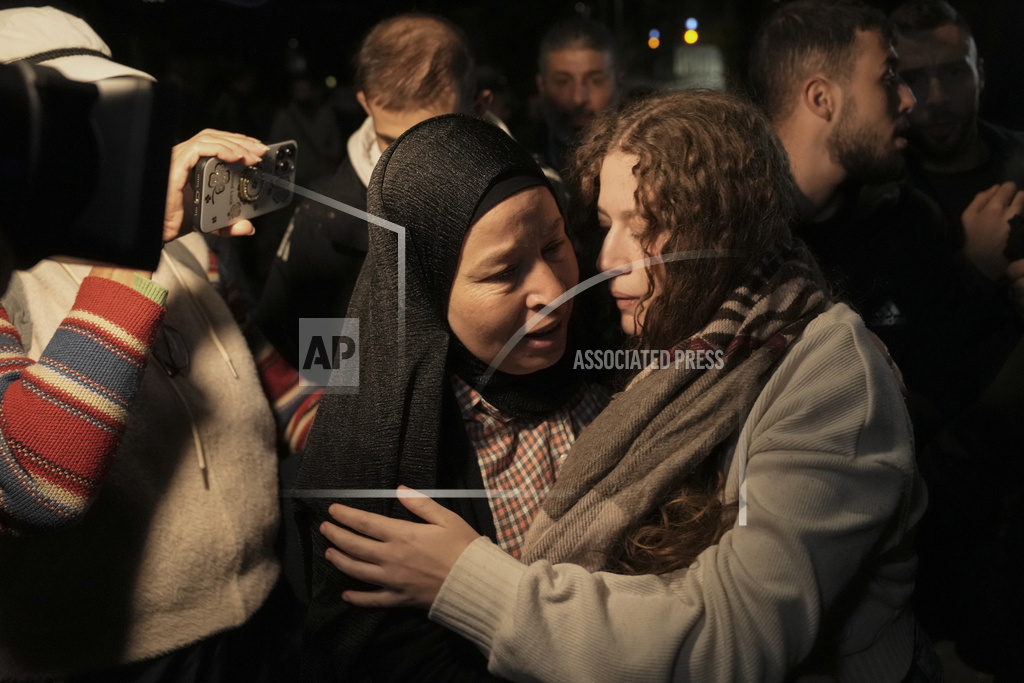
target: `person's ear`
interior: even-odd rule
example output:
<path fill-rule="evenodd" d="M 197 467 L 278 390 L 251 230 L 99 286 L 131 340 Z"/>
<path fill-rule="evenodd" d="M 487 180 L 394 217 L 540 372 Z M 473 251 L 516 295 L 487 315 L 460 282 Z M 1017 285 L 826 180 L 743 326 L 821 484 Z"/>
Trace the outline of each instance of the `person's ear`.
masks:
<path fill-rule="evenodd" d="M 821 74 L 805 80 L 800 92 L 801 106 L 817 117 L 825 121 L 832 121 L 838 112 L 839 102 L 839 90 L 836 83 Z"/>
<path fill-rule="evenodd" d="M 493 91 L 489 89 L 485 89 L 478 91 L 474 99 L 473 108 L 475 117 L 483 117 L 493 101 Z"/>
<path fill-rule="evenodd" d="M 372 117 L 372 113 L 369 107 L 368 101 L 363 91 L 358 91 L 356 94 L 356 98 L 362 108 L 367 115 L 368 116 Z"/>
<path fill-rule="evenodd" d="M 983 92 L 985 84 L 985 77 L 984 60 L 981 56 L 977 58 L 978 86 L 979 93 Z"/>
<path fill-rule="evenodd" d="M 545 90 L 544 83 L 544 78 L 542 73 L 538 72 L 535 76 L 535 80 L 537 92 L 543 94 Z"/>

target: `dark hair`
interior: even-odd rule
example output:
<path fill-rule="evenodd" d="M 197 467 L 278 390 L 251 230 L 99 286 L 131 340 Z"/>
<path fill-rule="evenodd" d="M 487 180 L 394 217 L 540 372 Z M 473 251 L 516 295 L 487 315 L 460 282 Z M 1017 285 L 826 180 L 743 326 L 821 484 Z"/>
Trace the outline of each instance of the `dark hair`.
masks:
<path fill-rule="evenodd" d="M 890 14 L 890 18 L 900 34 L 904 34 L 935 29 L 945 25 L 952 24 L 961 30 L 965 37 L 973 37 L 972 31 L 967 23 L 957 11 L 946 0 L 912 0 L 901 5 Z"/>
<path fill-rule="evenodd" d="M 784 119 L 796 104 L 795 91 L 806 78 L 819 70 L 834 78 L 845 79 L 851 74 L 854 62 L 857 30 L 879 31 L 886 42 L 893 43 L 895 38 L 894 27 L 881 11 L 856 0 L 796 0 L 779 7 L 759 29 L 751 54 L 749 74 L 754 95 L 773 121 Z"/>
<path fill-rule="evenodd" d="M 736 256 L 667 262 L 661 295 L 653 299 L 654 279 L 649 269 L 649 291 L 640 304 L 649 308 L 637 342 L 641 348 L 668 349 L 700 330 L 710 319 L 737 284 L 767 254 L 773 253 L 788 236 L 797 210 L 797 189 L 785 150 L 763 113 L 750 103 L 734 95 L 701 89 L 655 95 L 627 106 L 621 113 L 605 112 L 593 124 L 590 139 L 581 146 L 576 157 L 576 181 L 585 205 L 593 206 L 599 191 L 599 172 L 606 155 L 619 151 L 639 157 L 633 170 L 638 186 L 635 197 L 641 214 L 648 224 L 643 238 L 647 249 L 664 229 L 671 232 L 662 253 L 707 249 L 730 250 Z"/>
<path fill-rule="evenodd" d="M 603 24 L 594 20 L 579 17 L 575 17 L 558 22 L 550 27 L 541 39 L 538 54 L 538 71 L 543 73 L 546 67 L 547 58 L 550 53 L 567 49 L 589 49 L 607 54 L 610 58 L 609 68 L 618 67 L 618 56 L 614 39 L 609 29 Z"/>
<path fill-rule="evenodd" d="M 476 92 L 475 63 L 464 33 L 455 25 L 443 18 L 420 14 L 404 14 L 386 20 L 376 25 L 365 38 L 356 57 L 356 88 L 364 93 L 368 101 L 375 102 L 385 109 L 399 111 L 429 107 L 454 95 L 457 110 L 463 110 L 473 102 Z"/>

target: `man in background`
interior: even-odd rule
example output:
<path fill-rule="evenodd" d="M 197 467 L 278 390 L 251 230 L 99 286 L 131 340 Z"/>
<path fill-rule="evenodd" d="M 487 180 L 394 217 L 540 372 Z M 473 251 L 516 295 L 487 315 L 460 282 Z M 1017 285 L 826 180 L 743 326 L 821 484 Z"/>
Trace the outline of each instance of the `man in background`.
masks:
<path fill-rule="evenodd" d="M 536 83 L 541 102 L 543 118 L 542 125 L 531 134 L 523 137 L 526 146 L 540 156 L 543 163 L 563 174 L 568 169 L 571 153 L 588 126 L 601 111 L 618 103 L 620 65 L 613 37 L 606 26 L 590 19 L 572 18 L 555 24 L 545 34 L 540 42 Z"/>
<path fill-rule="evenodd" d="M 780 7 L 760 30 L 750 62 L 753 85 L 789 155 L 803 206 L 803 219 L 797 231 L 814 252 L 839 295 L 861 313 L 869 329 L 883 341 L 905 375 L 919 463 L 929 487 L 929 510 L 918 531 L 920 562 L 914 608 L 932 637 L 945 636 L 939 629 L 982 603 L 965 597 L 1000 571 L 979 559 L 991 554 L 995 534 L 976 539 L 978 531 L 1001 528 L 999 502 L 1005 499 L 1000 481 L 1014 481 L 992 462 L 1019 450 L 1019 416 L 1022 363 L 1021 322 L 1005 299 L 1004 279 L 1013 271 L 1001 254 L 1010 216 L 1019 211 L 1024 197 L 1011 191 L 982 195 L 965 227 L 965 247 L 959 250 L 948 242 L 939 208 L 920 192 L 899 180 L 906 173 L 902 154 L 916 102 L 907 85 L 899 78 L 894 26 L 878 11 L 854 0 L 796 0 Z"/>
<path fill-rule="evenodd" d="M 474 58 L 462 31 L 444 19 L 414 14 L 397 16 L 377 24 L 364 39 L 356 58 L 357 98 L 368 118 L 347 140 L 347 155 L 333 176 L 313 184 L 312 189 L 357 210 L 366 211 L 366 188 L 377 160 L 390 143 L 409 128 L 425 119 L 448 113 L 481 115 L 486 107 L 486 93 L 477 93 Z M 306 318 L 343 317 L 368 248 L 367 221 L 311 199 L 300 202 L 272 263 L 258 311 L 259 326 L 287 360 L 297 368 L 301 362 L 299 344 L 299 319 Z"/>
<path fill-rule="evenodd" d="M 944 242 L 942 216 L 926 196 L 899 182 L 905 171 L 903 153 L 914 97 L 898 76 L 893 27 L 880 12 L 857 1 L 829 2 L 798 0 L 780 7 L 761 29 L 751 57 L 752 83 L 790 157 L 792 170 L 801 194 L 803 219 L 798 231 L 817 256 L 826 273 L 898 361 L 919 410 L 912 410 L 919 437 L 925 436 L 991 381 L 1020 332 L 1019 323 L 1004 301 L 998 278 L 1008 266 L 989 236 L 1008 233 L 1007 217 L 1020 208 L 998 196 L 982 211 L 967 238 L 969 248 L 959 252 Z M 950 364 L 947 359 L 962 356 L 982 359 L 973 364 Z"/>
<path fill-rule="evenodd" d="M 910 116 L 908 166 L 914 184 L 940 205 L 947 220 L 951 242 L 958 248 L 964 244 L 961 216 L 979 193 L 999 184 L 1011 182 L 1017 186 L 1001 190 L 1012 196 L 1016 187 L 1024 187 L 1024 134 L 994 125 L 979 118 L 979 103 L 985 80 L 983 59 L 979 55 L 970 27 L 951 5 L 943 0 L 914 0 L 899 6 L 890 17 L 898 29 L 899 74 L 914 93 L 917 102 Z"/>

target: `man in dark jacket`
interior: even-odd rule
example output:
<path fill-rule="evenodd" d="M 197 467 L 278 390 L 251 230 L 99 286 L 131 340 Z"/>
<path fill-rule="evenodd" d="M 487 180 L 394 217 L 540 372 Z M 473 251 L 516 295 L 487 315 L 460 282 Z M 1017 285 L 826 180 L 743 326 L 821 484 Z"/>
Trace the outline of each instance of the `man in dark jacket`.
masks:
<path fill-rule="evenodd" d="M 981 196 L 966 227 L 964 249 L 951 245 L 938 207 L 921 192 L 900 181 L 906 172 L 902 153 L 915 102 L 908 85 L 898 77 L 894 27 L 876 10 L 854 0 L 834 2 L 796 0 L 780 7 L 759 33 L 751 61 L 751 80 L 787 151 L 803 203 L 803 220 L 797 231 L 815 253 L 837 290 L 862 314 L 869 329 L 882 339 L 905 375 L 919 461 L 930 490 L 929 513 L 919 531 L 920 568 L 916 610 L 932 636 L 958 615 L 971 586 L 984 581 L 961 571 L 965 563 L 975 569 L 991 545 L 977 543 L 963 522 L 966 507 L 973 522 L 996 528 L 998 511 L 989 503 L 1000 491 L 988 461 L 1019 450 L 1020 418 L 1004 419 L 1020 406 L 1021 350 L 1010 352 L 1020 340 L 1021 322 L 1009 305 L 1000 277 L 1009 270 L 999 242 L 1009 232 L 1008 220 L 1017 210 L 1014 187 Z M 949 560 L 960 554 L 956 568 Z M 986 424 L 983 436 L 975 427 Z"/>
<path fill-rule="evenodd" d="M 980 57 L 970 28 L 953 7 L 943 0 L 914 0 L 900 6 L 891 16 L 899 31 L 897 47 L 900 56 L 899 73 L 914 93 L 917 102 L 910 116 L 908 166 L 914 184 L 938 203 L 946 217 L 952 242 L 957 249 L 963 246 L 962 214 L 980 192 L 1007 181 L 1024 188 L 1024 133 L 1009 130 L 979 119 L 979 103 L 984 84 L 984 63 Z"/>
<path fill-rule="evenodd" d="M 477 97 L 474 60 L 463 32 L 445 20 L 419 15 L 400 15 L 377 24 L 364 39 L 356 59 L 357 97 L 368 117 L 347 141 L 347 156 L 334 175 L 312 182 L 311 189 L 358 211 L 366 211 L 366 188 L 377 160 L 388 145 L 408 128 L 425 119 L 448 113 L 482 114 L 486 102 Z M 287 360 L 298 368 L 302 360 L 299 344 L 299 319 L 343 317 L 368 248 L 367 220 L 311 199 L 300 202 L 272 263 L 258 311 L 259 326 Z"/>

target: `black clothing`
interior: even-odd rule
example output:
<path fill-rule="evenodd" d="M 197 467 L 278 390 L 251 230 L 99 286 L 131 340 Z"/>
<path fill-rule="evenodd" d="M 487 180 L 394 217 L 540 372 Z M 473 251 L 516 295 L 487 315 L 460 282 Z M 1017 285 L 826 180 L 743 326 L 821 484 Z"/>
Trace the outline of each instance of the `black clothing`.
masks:
<path fill-rule="evenodd" d="M 561 141 L 554 131 L 547 124 L 544 119 L 532 124 L 515 128 L 514 137 L 533 154 L 538 163 L 542 164 L 552 169 L 562 177 L 567 177 L 575 144 L 569 142 Z"/>
<path fill-rule="evenodd" d="M 942 211 L 949 229 L 947 235 L 954 250 L 963 247 L 964 237 L 961 215 L 978 193 L 1002 182 L 1012 181 L 1024 189 L 1024 133 L 1013 131 L 979 120 L 978 133 L 989 149 L 990 156 L 983 164 L 971 170 L 957 173 L 938 173 L 924 170 L 911 148 L 907 156 L 909 174 L 914 185 L 938 204 Z"/>
<path fill-rule="evenodd" d="M 1020 342 L 986 392 L 926 445 L 919 461 L 929 489 L 929 509 L 918 531 L 919 568 L 915 593 L 915 611 L 934 639 L 953 640 L 959 654 L 970 666 L 994 673 L 996 681 L 1017 681 L 1024 666 L 1024 655 L 1019 646 L 1024 640 L 1024 586 L 1019 579 L 1024 560 L 1024 464 L 1019 456 L 1024 452 L 1024 393 L 1024 340 Z"/>
<path fill-rule="evenodd" d="M 919 192 L 899 183 L 876 186 L 851 185 L 843 189 L 843 203 L 836 214 L 823 222 L 801 224 L 798 231 L 819 260 L 836 293 L 862 315 L 868 328 L 885 343 L 904 375 L 911 397 L 909 407 L 919 441 L 982 392 L 998 371 L 1022 330 L 1020 322 L 1000 296 L 1000 290 L 943 240 L 943 223 L 936 206 Z"/>
<path fill-rule="evenodd" d="M 401 483 L 419 489 L 483 488 L 478 465 L 469 447 L 449 378 L 453 337 L 447 322 L 448 300 L 464 239 L 480 200 L 500 181 L 515 176 L 545 177 L 530 155 L 497 127 L 475 118 L 450 115 L 427 120 L 408 130 L 386 149 L 374 170 L 367 194 L 369 213 L 405 228 L 405 298 L 398 297 L 398 234 L 376 226 L 370 229 L 370 251 L 354 291 L 348 315 L 360 319 L 360 381 L 358 394 L 325 394 L 296 481 L 296 489 L 392 489 Z M 456 634 L 428 621 L 422 610 L 385 611 L 352 608 L 340 600 L 343 589 L 359 586 L 323 559 L 328 543 L 318 530 L 333 499 L 305 498 L 298 503 L 299 528 L 305 531 L 311 590 L 304 675 L 311 680 L 487 680 L 486 660 L 476 648 Z M 480 498 L 439 501 L 462 515 L 478 531 L 494 538 L 494 526 L 487 500 Z M 359 500 L 360 508 L 409 520 L 409 512 L 393 497 Z M 519 404 L 528 409 L 529 396 L 520 396 Z"/>
<path fill-rule="evenodd" d="M 1019 560 L 1023 548 L 1019 530 L 1024 511 L 1021 496 L 1019 455 L 1024 447 L 1024 388 L 1019 380 L 1024 364 L 1021 321 L 1011 309 L 999 286 L 983 277 L 944 235 L 938 209 L 921 192 L 895 184 L 876 187 L 847 187 L 844 205 L 836 216 L 822 223 L 805 223 L 799 231 L 819 258 L 827 275 L 862 314 L 869 328 L 881 338 L 903 372 L 909 392 L 908 409 L 914 423 L 918 460 L 929 490 L 929 509 L 916 533 L 920 561 L 914 609 L 932 639 L 954 639 L 967 662 L 982 668 L 1012 667 L 1018 648 L 1011 646 L 1024 630 L 1024 592 L 1019 589 Z"/>
<path fill-rule="evenodd" d="M 311 199 L 303 199 L 296 208 L 288 234 L 272 263 L 257 312 L 257 322 L 261 330 L 289 363 L 298 368 L 301 362 L 299 343 L 299 318 L 344 317 L 368 248 L 367 223 L 362 219 Z M 366 189 L 347 157 L 333 176 L 313 182 L 310 189 L 360 211 L 366 211 Z"/>

